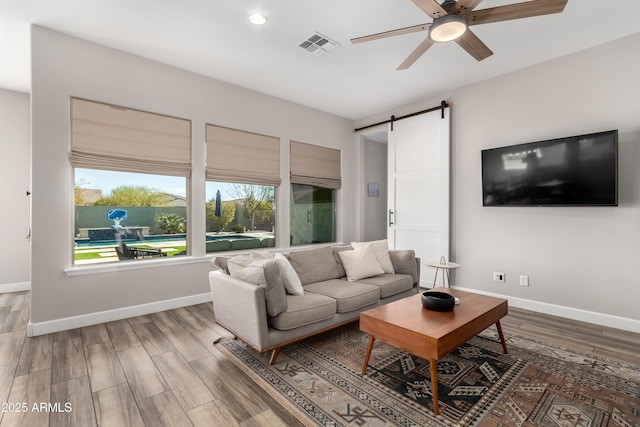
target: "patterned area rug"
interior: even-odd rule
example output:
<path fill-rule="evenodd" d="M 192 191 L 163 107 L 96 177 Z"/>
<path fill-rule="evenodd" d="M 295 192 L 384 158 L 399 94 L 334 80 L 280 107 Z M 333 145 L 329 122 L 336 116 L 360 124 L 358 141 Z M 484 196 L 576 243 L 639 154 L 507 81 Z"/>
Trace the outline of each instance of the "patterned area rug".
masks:
<path fill-rule="evenodd" d="M 367 376 L 360 375 L 369 337 L 354 323 L 284 348 L 273 367 L 268 365 L 270 354 L 261 355 L 238 340 L 227 339 L 220 343 L 270 393 L 304 416 L 308 425 L 333 426 L 520 426 L 592 427 L 615 426 L 632 427 L 640 425 L 640 367 L 580 353 L 505 332 L 509 354 L 504 356 L 495 327 L 490 328 L 438 362 L 440 416 L 433 415 L 429 362 L 378 341 L 374 345 Z"/>

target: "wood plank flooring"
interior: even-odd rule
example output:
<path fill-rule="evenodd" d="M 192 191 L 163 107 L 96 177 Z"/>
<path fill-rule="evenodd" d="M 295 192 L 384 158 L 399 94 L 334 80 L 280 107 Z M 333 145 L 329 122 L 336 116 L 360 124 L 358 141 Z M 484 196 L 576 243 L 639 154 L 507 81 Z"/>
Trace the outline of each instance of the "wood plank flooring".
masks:
<path fill-rule="evenodd" d="M 296 426 L 303 425 L 212 344 L 213 340 L 229 334 L 216 323 L 210 304 L 203 304 L 31 338 L 26 337 L 29 307 L 29 292 L 0 294 L 0 403 L 11 404 L 27 403 L 27 411 L 0 412 L 0 427 L 79 426 Z M 501 321 L 504 330 L 571 347 L 590 353 L 638 364 L 640 360 L 640 334 L 617 330 L 517 309 L 509 308 L 510 314 Z M 47 405 L 47 410 L 33 411 L 33 403 Z M 65 404 L 70 406 L 71 411 L 65 411 Z"/>
<path fill-rule="evenodd" d="M 26 337 L 29 308 L 29 292 L 0 294 L 0 404 L 27 404 L 27 411 L 0 412 L 0 427 L 86 426 L 301 426 L 300 422 L 280 405 L 230 360 L 211 344 L 215 339 L 231 334 L 215 323 L 211 304 L 203 304 L 31 338 Z M 34 411 L 32 405 L 48 404 L 48 410 Z M 65 404 L 70 405 L 70 411 L 65 411 Z"/>

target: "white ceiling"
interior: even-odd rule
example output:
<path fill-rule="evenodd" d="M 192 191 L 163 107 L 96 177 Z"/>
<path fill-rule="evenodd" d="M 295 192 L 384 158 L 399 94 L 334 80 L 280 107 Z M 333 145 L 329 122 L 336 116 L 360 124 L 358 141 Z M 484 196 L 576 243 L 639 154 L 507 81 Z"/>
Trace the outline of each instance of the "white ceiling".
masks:
<path fill-rule="evenodd" d="M 397 67 L 425 37 L 427 33 L 416 33 L 355 45 L 350 44 L 350 38 L 430 22 L 430 18 L 409 0 L 325 0 L 321 1 L 273 0 L 0 0 L 0 88 L 30 92 L 29 24 L 33 23 L 71 35 L 351 119 L 355 119 L 432 96 L 436 96 L 457 88 L 632 34 L 640 32 L 640 0 L 569 0 L 564 13 L 471 27 L 474 31 L 495 54 L 479 63 L 454 43 L 436 44 L 408 70 L 396 71 Z M 299 44 L 316 31 L 336 41 L 340 46 L 328 54 L 318 57 L 300 48 Z M 249 13 L 262 12 L 269 21 L 259 28 L 248 22 Z M 520 0 L 484 0 L 477 9 L 513 3 Z"/>

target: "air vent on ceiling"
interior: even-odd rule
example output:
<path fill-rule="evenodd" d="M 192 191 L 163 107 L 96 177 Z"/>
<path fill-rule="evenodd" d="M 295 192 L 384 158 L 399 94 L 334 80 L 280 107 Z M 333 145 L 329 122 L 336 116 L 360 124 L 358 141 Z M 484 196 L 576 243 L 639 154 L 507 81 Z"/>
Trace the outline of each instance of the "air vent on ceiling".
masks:
<path fill-rule="evenodd" d="M 335 48 L 339 46 L 339 44 L 325 36 L 321 34 L 316 32 L 310 36 L 304 41 L 299 45 L 304 49 L 312 53 L 317 56 L 321 56 L 327 53 Z"/>

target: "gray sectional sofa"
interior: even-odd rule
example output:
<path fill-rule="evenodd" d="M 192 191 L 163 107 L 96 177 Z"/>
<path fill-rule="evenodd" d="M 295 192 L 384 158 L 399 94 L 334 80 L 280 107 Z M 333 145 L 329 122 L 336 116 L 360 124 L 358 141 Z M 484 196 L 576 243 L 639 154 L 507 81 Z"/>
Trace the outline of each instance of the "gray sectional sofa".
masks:
<path fill-rule="evenodd" d="M 299 277 L 304 289 L 304 295 L 285 294 L 284 287 L 276 289 L 251 283 L 229 273 L 229 257 L 216 257 L 212 262 L 218 269 L 209 273 L 209 278 L 216 321 L 246 343 L 262 353 L 272 351 L 270 363 L 274 363 L 282 347 L 358 319 L 362 311 L 418 293 L 419 285 L 420 263 L 413 250 L 389 250 L 394 274 L 387 273 L 348 282 L 339 252 L 354 249 L 349 246 L 338 247 L 326 247 L 288 252 L 285 256 Z M 265 271 L 266 276 L 279 274 L 275 271 Z"/>

